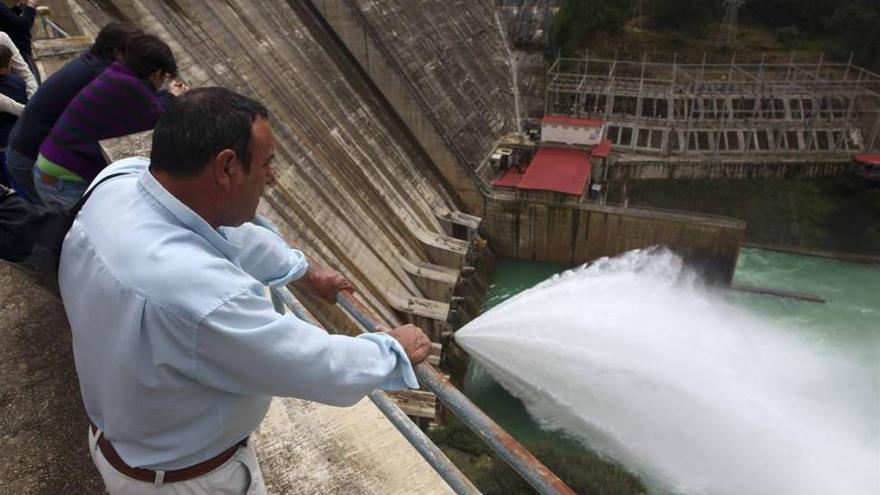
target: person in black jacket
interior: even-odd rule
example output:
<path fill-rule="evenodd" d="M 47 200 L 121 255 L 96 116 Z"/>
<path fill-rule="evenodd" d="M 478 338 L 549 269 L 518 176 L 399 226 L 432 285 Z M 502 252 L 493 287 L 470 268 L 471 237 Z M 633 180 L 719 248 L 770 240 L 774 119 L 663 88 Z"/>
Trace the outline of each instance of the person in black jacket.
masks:
<path fill-rule="evenodd" d="M 48 78 L 33 96 L 11 132 L 6 153 L 6 170 L 13 186 L 21 196 L 36 204 L 41 203 L 33 182 L 33 165 L 37 158 L 40 146 L 70 102 L 89 83 L 111 65 L 112 61 L 121 61 L 124 56 L 126 44 L 131 36 L 143 33 L 136 27 L 126 23 L 112 22 L 102 28 L 90 50 L 68 63 Z"/>
<path fill-rule="evenodd" d="M 22 104 L 26 103 L 27 99 L 26 87 L 23 79 L 11 72 L 12 50 L 6 46 L 0 46 L 0 94 L 5 95 Z M 0 147 L 4 147 L 7 145 L 8 137 L 10 131 L 17 119 L 15 115 L 3 112 L 0 112 Z M 9 183 L 4 173 L 0 173 L 0 183 L 8 187 Z M 4 161 L 0 158 L 0 165 Z"/>
<path fill-rule="evenodd" d="M 36 10 L 39 0 L 20 0 L 11 8 L 7 6 L 4 2 L 0 1 L 0 31 L 6 32 L 10 37 L 39 83 L 40 77 L 35 65 L 32 51 L 31 32 L 36 16 Z"/>

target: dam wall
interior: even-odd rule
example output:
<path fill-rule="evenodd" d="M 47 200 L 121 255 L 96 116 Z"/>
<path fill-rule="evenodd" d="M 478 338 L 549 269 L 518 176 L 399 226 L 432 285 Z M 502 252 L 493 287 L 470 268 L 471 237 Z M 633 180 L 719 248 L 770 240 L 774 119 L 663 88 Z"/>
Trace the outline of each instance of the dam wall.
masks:
<path fill-rule="evenodd" d="M 526 200 L 513 194 L 494 192 L 488 195 L 483 213 L 483 225 L 492 240 L 493 250 L 501 256 L 574 265 L 594 260 L 601 257 L 614 256 L 629 250 L 663 245 L 682 255 L 686 262 L 697 269 L 710 281 L 727 284 L 732 280 L 738 257 L 740 245 L 745 235 L 745 223 L 728 218 L 708 216 L 645 208 L 633 208 L 585 203 L 576 204 L 530 198 Z"/>
<path fill-rule="evenodd" d="M 618 180 L 629 179 L 633 180 L 682 179 L 745 179 L 810 178 L 839 176 L 853 173 L 854 167 L 850 157 L 843 157 L 832 160 L 826 159 L 803 159 L 793 160 L 781 158 L 776 160 L 759 159 L 755 160 L 734 160 L 709 157 L 700 160 L 692 159 L 670 158 L 666 160 L 630 158 L 626 155 L 622 155 L 616 160 L 609 164 L 604 180 Z"/>
<path fill-rule="evenodd" d="M 413 2 L 405 0 L 380 1 L 372 0 L 312 0 L 314 5 L 367 75 L 375 84 L 461 198 L 470 213 L 480 211 L 482 198 L 473 178 L 473 169 L 485 158 L 500 135 L 517 129 L 512 79 L 502 28 L 495 14 L 493 3 L 485 0 L 475 1 Z"/>

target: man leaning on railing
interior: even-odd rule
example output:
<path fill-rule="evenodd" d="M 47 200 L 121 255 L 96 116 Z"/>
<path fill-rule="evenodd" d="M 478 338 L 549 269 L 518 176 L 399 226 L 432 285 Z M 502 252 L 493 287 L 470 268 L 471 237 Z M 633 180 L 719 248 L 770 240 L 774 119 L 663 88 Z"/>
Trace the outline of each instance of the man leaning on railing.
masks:
<path fill-rule="evenodd" d="M 75 361 L 86 411 L 90 420 L 89 439 L 92 456 L 110 494 L 266 493 L 260 469 L 248 437 L 264 418 L 272 395 L 293 396 L 339 406 L 353 405 L 372 390 L 418 387 L 412 366 L 426 359 L 431 343 L 420 329 L 411 325 L 355 338 L 330 334 L 289 314 L 277 314 L 264 293 L 264 285 L 283 285 L 295 280 L 316 295 L 331 302 L 337 291 L 351 285 L 336 271 L 310 267 L 302 252 L 289 248 L 279 236 L 252 223 L 263 188 L 275 182 L 272 166 L 274 139 L 265 106 L 223 88 L 202 88 L 181 95 L 155 126 L 151 159 L 131 158 L 110 165 L 92 182 L 95 189 L 70 229 L 62 250 L 59 275 L 61 293 L 72 330 Z"/>

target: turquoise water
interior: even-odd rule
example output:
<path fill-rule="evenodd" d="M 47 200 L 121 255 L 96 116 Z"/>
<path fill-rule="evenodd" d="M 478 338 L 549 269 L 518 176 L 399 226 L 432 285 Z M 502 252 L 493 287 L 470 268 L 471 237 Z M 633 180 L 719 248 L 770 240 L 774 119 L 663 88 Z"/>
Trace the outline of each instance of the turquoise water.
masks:
<path fill-rule="evenodd" d="M 737 284 L 810 293 L 827 300 L 822 304 L 730 291 L 725 295 L 731 302 L 767 319 L 797 330 L 803 339 L 817 342 L 824 348 L 835 348 L 862 366 L 877 390 L 880 386 L 880 327 L 880 267 L 751 249 L 743 249 L 734 279 Z M 559 449 L 583 449 L 579 444 L 560 433 L 542 430 L 529 416 L 521 402 L 509 394 L 473 361 L 466 382 L 466 394 L 479 406 L 522 442 L 550 444 Z M 499 261 L 485 309 L 489 309 L 510 297 L 565 269 L 562 265 L 503 259 Z"/>

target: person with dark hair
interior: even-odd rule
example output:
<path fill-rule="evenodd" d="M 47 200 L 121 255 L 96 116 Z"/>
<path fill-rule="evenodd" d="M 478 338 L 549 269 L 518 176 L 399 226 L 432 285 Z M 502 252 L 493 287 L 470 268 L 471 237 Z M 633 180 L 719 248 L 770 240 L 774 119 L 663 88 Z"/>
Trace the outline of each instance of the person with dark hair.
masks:
<path fill-rule="evenodd" d="M 107 180 L 96 187 L 64 240 L 59 267 L 59 287 L 71 328 L 75 363 L 85 408 L 90 420 L 89 443 L 92 456 L 110 494 L 146 493 L 179 494 L 233 493 L 255 495 L 267 493 L 249 437 L 265 416 L 272 396 L 291 396 L 338 406 L 352 406 L 373 389 L 399 389 L 419 386 L 411 367 L 427 358 L 431 341 L 413 324 L 355 337 L 330 334 L 290 314 L 276 313 L 263 288 L 293 283 L 328 302 L 351 285 L 339 272 L 317 267 L 270 230 L 251 223 L 264 187 L 273 183 L 274 138 L 264 105 L 223 88 L 200 88 L 181 96 L 160 119 L 154 131 L 151 158 L 128 158 L 108 166 L 94 181 Z"/>
<path fill-rule="evenodd" d="M 143 33 L 135 26 L 127 23 L 111 22 L 104 26 L 97 35 L 94 43 L 89 50 L 65 65 L 46 80 L 33 95 L 10 133 L 8 146 L 6 152 L 7 171 L 13 186 L 19 194 L 34 203 L 41 204 L 33 180 L 33 165 L 37 158 L 40 146 L 63 112 L 78 93 L 115 61 L 121 61 L 124 57 L 126 44 L 131 36 Z"/>
<path fill-rule="evenodd" d="M 26 103 L 27 97 L 25 82 L 19 77 L 11 72 L 11 65 L 13 54 L 13 50 L 6 46 L 0 45 L 0 94 L 4 95 L 22 104 Z M 0 112 L 0 147 L 5 148 L 7 144 L 9 133 L 17 118 L 14 114 Z M 0 166 L 0 183 L 6 186 L 10 185 L 6 175 L 1 170 L 6 167 Z M 0 165 L 2 165 L 2 154 L 0 154 Z"/>
<path fill-rule="evenodd" d="M 39 75 L 34 62 L 32 50 L 31 32 L 36 16 L 36 8 L 39 3 L 39 0 L 19 0 L 12 8 L 8 7 L 4 2 L 0 2 L 0 30 L 8 34 L 14 43 L 39 84 Z"/>
<path fill-rule="evenodd" d="M 152 129 L 172 97 L 181 94 L 188 89 L 181 81 L 173 81 L 169 86 L 168 100 L 157 93 L 165 84 L 169 76 L 177 76 L 176 62 L 169 47 L 158 37 L 148 34 L 134 34 L 127 43 L 123 62 L 115 62 L 79 92 L 72 100 L 41 145 L 33 171 L 33 180 L 37 194 L 43 203 L 52 203 L 68 209 L 79 200 L 89 183 L 107 165 L 99 146 L 99 141 Z"/>
<path fill-rule="evenodd" d="M 140 79 L 148 80 L 152 77 L 177 77 L 177 71 L 176 60 L 167 44 L 156 36 L 148 34 L 140 34 L 131 37 L 126 46 L 126 52 L 124 58 L 124 65 Z"/>

